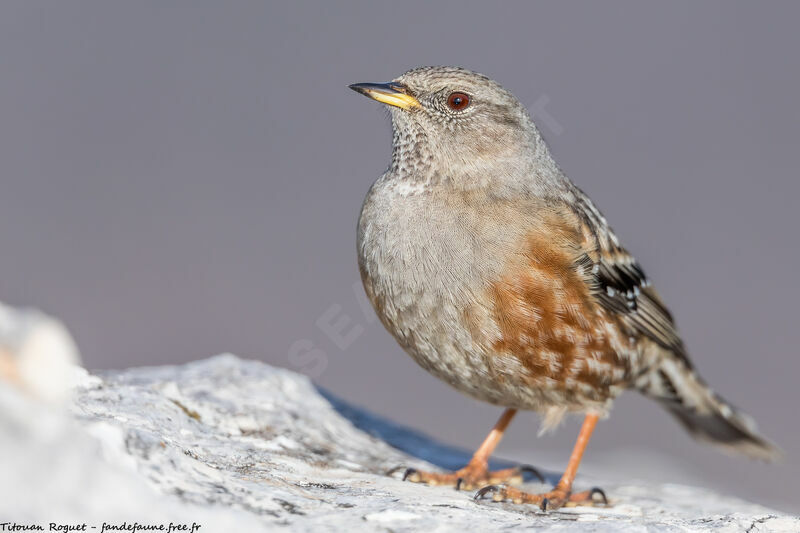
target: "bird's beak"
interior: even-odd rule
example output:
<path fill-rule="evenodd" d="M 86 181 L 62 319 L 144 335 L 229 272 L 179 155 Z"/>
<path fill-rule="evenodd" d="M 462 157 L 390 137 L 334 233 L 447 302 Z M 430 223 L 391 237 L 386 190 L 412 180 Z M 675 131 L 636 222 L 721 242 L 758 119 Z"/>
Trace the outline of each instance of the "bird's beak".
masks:
<path fill-rule="evenodd" d="M 389 105 L 405 109 L 416 107 L 420 105 L 419 101 L 409 93 L 407 88 L 402 84 L 394 82 L 388 83 L 359 83 L 348 86 L 353 90 L 380 102 Z"/>

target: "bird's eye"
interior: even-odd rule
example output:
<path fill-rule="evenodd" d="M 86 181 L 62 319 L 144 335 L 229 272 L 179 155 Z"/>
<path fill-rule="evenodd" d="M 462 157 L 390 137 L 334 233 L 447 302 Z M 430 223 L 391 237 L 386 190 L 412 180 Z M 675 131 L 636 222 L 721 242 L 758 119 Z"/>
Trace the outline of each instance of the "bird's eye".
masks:
<path fill-rule="evenodd" d="M 470 102 L 470 97 L 466 94 L 462 92 L 453 92 L 448 96 L 447 101 L 447 105 L 452 109 L 457 111 L 461 111 L 468 107 Z"/>

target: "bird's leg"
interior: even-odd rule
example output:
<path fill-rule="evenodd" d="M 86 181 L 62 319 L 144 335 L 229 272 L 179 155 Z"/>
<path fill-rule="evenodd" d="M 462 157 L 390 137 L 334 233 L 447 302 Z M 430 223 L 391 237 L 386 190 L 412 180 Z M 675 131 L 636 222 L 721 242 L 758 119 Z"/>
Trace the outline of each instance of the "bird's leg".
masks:
<path fill-rule="evenodd" d="M 499 483 L 519 483 L 523 481 L 523 475 L 526 471 L 544 481 L 542 477 L 535 468 L 528 466 L 523 466 L 495 471 L 488 471 L 488 459 L 502 438 L 504 432 L 516 413 L 516 409 L 506 409 L 484 441 L 464 468 L 448 473 L 441 473 L 421 471 L 411 468 L 406 469 L 402 479 L 432 485 L 446 485 L 455 486 L 456 490 L 471 490 L 488 484 Z M 401 469 L 393 469 L 388 473 L 391 474 Z"/>
<path fill-rule="evenodd" d="M 586 416 L 564 473 L 559 482 L 552 491 L 541 494 L 533 494 L 502 485 L 489 485 L 479 490 L 475 496 L 475 500 L 480 500 L 490 494 L 493 501 L 511 501 L 515 503 L 530 503 L 539 505 L 542 510 L 555 510 L 565 505 L 592 505 L 597 502 L 608 504 L 605 494 L 601 489 L 597 488 L 577 493 L 572 493 L 572 484 L 576 475 L 582 456 L 598 420 L 598 416 L 590 414 Z M 595 496 L 599 497 L 596 501 Z"/>

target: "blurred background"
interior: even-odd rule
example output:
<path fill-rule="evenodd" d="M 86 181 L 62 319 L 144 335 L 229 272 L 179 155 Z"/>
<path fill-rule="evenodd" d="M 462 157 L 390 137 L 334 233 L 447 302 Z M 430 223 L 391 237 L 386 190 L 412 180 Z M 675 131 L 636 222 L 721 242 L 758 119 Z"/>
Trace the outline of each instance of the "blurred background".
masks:
<path fill-rule="evenodd" d="M 780 466 L 729 458 L 693 442 L 658 406 L 633 394 L 624 395 L 596 432 L 582 471 L 610 476 L 705 485 L 786 510 L 799 511 L 798 346 L 798 147 L 800 140 L 799 4 L 788 2 L 502 2 L 293 2 L 135 2 L 6 0 L 0 10 L 0 302 L 39 307 L 63 320 L 75 336 L 87 367 L 99 369 L 186 362 L 226 351 L 309 374 L 323 387 L 346 400 L 465 448 L 476 448 L 501 412 L 462 396 L 415 366 L 365 307 L 356 267 L 355 226 L 364 193 L 390 162 L 390 125 L 384 109 L 347 89 L 349 82 L 386 81 L 410 68 L 430 64 L 459 64 L 496 78 L 530 108 L 562 168 L 598 203 L 629 249 L 635 253 L 673 311 L 697 366 L 716 390 L 753 415 L 788 454 Z M 554 468 L 564 467 L 579 423 L 570 421 L 554 434 L 537 439 L 537 418 L 525 413 L 512 426 L 498 454 Z"/>

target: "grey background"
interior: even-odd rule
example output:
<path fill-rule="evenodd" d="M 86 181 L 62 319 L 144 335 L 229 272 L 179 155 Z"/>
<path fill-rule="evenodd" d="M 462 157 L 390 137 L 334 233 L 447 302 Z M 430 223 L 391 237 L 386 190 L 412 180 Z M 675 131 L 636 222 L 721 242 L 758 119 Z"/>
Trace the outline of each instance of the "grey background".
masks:
<path fill-rule="evenodd" d="M 772 466 L 731 459 L 692 442 L 660 408 L 633 394 L 623 396 L 610 419 L 599 426 L 586 458 L 586 472 L 610 471 L 618 476 L 705 484 L 794 511 L 799 506 L 798 356 L 798 147 L 800 139 L 798 3 L 515 2 L 492 3 L 393 1 L 277 5 L 266 2 L 42 2 L 26 0 L 0 2 L 0 301 L 37 306 L 64 319 L 76 336 L 89 368 L 178 363 L 226 351 L 307 372 L 331 392 L 454 444 L 476 447 L 500 412 L 459 395 L 418 368 L 359 304 L 354 244 L 356 216 L 367 187 L 388 165 L 391 132 L 383 109 L 346 89 L 348 82 L 388 80 L 411 67 L 428 64 L 461 64 L 498 79 L 538 114 L 540 125 L 562 167 L 592 196 L 654 280 L 674 312 L 697 365 L 716 389 L 750 412 L 788 454 L 784 465 Z M 536 439 L 536 417 L 527 413 L 515 421 L 499 454 L 553 467 L 562 467 L 576 434 L 577 420 L 552 435 Z M 341 340 L 325 332 L 319 317 L 350 335 Z"/>

